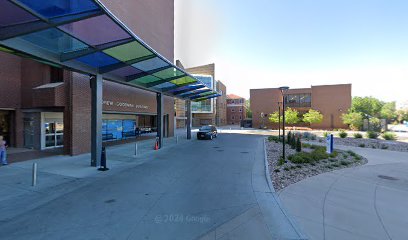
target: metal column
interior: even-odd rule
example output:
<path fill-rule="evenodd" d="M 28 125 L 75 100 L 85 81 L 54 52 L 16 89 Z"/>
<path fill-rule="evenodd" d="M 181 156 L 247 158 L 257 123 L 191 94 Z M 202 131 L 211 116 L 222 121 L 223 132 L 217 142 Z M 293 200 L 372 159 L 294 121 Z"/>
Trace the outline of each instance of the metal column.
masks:
<path fill-rule="evenodd" d="M 191 129 L 192 125 L 191 120 L 192 120 L 191 107 L 191 100 L 186 100 L 186 105 L 187 113 L 186 111 L 187 117 L 186 121 L 187 129 L 187 139 L 191 139 Z"/>
<path fill-rule="evenodd" d="M 157 93 L 156 97 L 157 105 L 157 136 L 159 143 L 159 148 L 161 148 L 163 144 L 163 96 L 161 93 Z"/>
<path fill-rule="evenodd" d="M 101 133 L 102 127 L 102 86 L 103 82 L 102 79 L 102 75 L 90 76 L 91 90 L 92 94 L 92 98 L 91 103 L 92 101 L 91 120 L 91 166 L 97 167 L 101 165 L 102 143 L 102 131 Z"/>

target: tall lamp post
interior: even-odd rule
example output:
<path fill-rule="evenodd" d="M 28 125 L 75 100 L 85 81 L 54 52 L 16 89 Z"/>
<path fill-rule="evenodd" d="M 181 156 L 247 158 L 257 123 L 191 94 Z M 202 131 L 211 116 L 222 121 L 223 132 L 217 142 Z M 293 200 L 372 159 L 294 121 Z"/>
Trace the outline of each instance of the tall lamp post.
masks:
<path fill-rule="evenodd" d="M 283 86 L 278 89 L 281 91 L 282 97 L 282 105 L 283 119 L 282 136 L 283 150 L 283 154 L 282 156 L 284 161 L 286 161 L 285 154 L 285 107 L 286 97 L 285 95 L 289 89 L 289 87 L 287 86 Z"/>
<path fill-rule="evenodd" d="M 280 123 L 281 111 L 281 103 L 283 102 L 278 102 L 278 133 L 279 139 L 281 138 L 280 131 L 281 121 Z"/>

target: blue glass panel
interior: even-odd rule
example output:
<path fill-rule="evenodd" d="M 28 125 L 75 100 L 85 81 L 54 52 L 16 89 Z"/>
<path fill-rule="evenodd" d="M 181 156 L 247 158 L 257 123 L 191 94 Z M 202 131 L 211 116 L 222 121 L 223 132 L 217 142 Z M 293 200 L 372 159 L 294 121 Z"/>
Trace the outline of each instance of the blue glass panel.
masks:
<path fill-rule="evenodd" d="M 36 32 L 18 37 L 16 38 L 22 39 L 32 44 L 42 48 L 51 52 L 59 54 L 88 48 L 88 46 L 82 42 L 59 30 L 54 28 L 45 30 Z"/>
<path fill-rule="evenodd" d="M 94 67 L 101 67 L 106 66 L 120 62 L 118 60 L 107 55 L 101 52 L 95 52 L 97 53 L 90 54 L 76 59 L 76 60 L 91 66 Z"/>
<path fill-rule="evenodd" d="M 122 120 L 107 120 L 107 128 L 106 126 L 107 131 L 106 132 L 107 136 L 105 136 L 109 139 L 116 140 L 122 139 Z"/>
<path fill-rule="evenodd" d="M 168 63 L 157 57 L 150 59 L 136 63 L 131 66 L 133 66 L 143 71 L 149 71 L 167 66 L 169 65 Z"/>
<path fill-rule="evenodd" d="M 46 18 L 60 17 L 70 15 L 88 12 L 97 10 L 100 8 L 91 0 L 40 0 L 42 1 L 36 0 L 19 0 L 17 1 L 25 5 L 31 9 L 38 14 Z"/>
<path fill-rule="evenodd" d="M 123 120 L 123 136 L 124 138 L 128 137 L 132 137 L 136 136 L 136 121 L 134 120 Z"/>
<path fill-rule="evenodd" d="M 159 90 L 164 88 L 171 87 L 175 86 L 175 85 L 169 82 L 167 82 L 154 86 L 154 88 L 159 89 Z"/>

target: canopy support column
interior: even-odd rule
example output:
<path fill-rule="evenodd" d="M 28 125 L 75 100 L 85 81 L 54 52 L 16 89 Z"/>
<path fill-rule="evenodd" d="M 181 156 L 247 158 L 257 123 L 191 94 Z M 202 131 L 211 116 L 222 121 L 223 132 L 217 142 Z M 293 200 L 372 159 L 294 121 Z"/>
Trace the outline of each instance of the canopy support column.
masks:
<path fill-rule="evenodd" d="M 157 105 L 157 132 L 158 144 L 159 150 L 162 146 L 163 144 L 163 97 L 162 93 L 157 93 L 156 97 Z"/>
<path fill-rule="evenodd" d="M 191 130 L 192 126 L 191 122 L 192 118 L 191 109 L 191 100 L 186 100 L 186 107 L 187 111 L 186 113 L 187 117 L 186 121 L 187 129 L 187 139 L 191 139 Z"/>
<path fill-rule="evenodd" d="M 98 74 L 96 75 L 91 75 L 90 80 L 92 96 L 91 105 L 91 147 L 91 166 L 96 167 L 101 165 L 102 143 L 102 92 L 103 94 L 102 87 L 103 82 L 102 75 Z"/>

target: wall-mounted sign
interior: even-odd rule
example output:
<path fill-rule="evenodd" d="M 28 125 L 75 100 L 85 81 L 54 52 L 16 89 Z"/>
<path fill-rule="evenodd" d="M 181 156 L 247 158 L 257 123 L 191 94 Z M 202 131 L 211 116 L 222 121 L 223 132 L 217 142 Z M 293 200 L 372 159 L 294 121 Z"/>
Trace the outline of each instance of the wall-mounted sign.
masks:
<path fill-rule="evenodd" d="M 117 102 L 106 100 L 104 100 L 103 103 L 103 105 L 109 106 L 113 106 L 129 108 L 144 109 L 148 109 L 149 107 L 145 105 L 137 104 L 128 103 L 124 102 Z"/>

